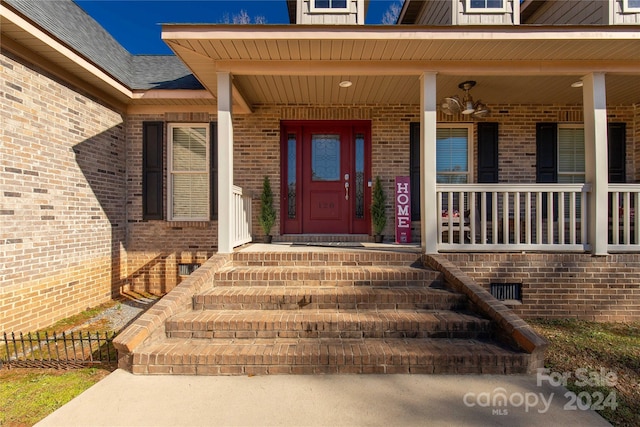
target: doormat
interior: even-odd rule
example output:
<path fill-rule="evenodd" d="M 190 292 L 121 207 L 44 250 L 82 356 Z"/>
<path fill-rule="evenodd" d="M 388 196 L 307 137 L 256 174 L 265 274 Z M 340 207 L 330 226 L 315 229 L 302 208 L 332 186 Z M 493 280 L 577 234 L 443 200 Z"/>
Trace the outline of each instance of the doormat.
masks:
<path fill-rule="evenodd" d="M 361 248 L 365 246 L 361 243 L 357 242 L 296 242 L 291 245 L 293 246 L 297 246 L 320 247 L 336 247 L 357 248 Z"/>

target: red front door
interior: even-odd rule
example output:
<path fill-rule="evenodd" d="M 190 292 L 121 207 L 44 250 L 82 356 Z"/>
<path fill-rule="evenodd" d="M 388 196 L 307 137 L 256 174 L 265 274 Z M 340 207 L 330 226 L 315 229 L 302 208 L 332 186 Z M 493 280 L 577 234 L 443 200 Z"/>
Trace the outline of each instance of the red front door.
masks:
<path fill-rule="evenodd" d="M 348 220 L 349 216 L 350 156 L 348 138 L 344 129 L 328 127 L 309 128 L 303 135 L 303 147 L 307 148 L 303 152 L 303 185 L 306 190 L 303 201 L 303 233 L 326 233 L 347 234 L 350 230 Z"/>
<path fill-rule="evenodd" d="M 369 234 L 369 222 L 368 207 L 370 195 L 368 188 L 370 164 L 369 122 L 283 122 L 283 186 L 282 221 L 284 234 Z"/>

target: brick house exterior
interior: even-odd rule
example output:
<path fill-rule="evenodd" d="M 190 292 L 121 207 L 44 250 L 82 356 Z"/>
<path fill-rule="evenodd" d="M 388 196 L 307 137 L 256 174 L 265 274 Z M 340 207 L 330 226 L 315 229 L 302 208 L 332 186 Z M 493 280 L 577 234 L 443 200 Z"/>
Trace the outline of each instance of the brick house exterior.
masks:
<path fill-rule="evenodd" d="M 395 177 L 411 174 L 411 132 L 427 116 L 441 125 L 466 124 L 470 130 L 470 171 L 478 171 L 478 124 L 497 123 L 499 184 L 536 183 L 536 127 L 538 123 L 579 124 L 602 131 L 600 120 L 587 119 L 580 94 L 564 103 L 547 93 L 548 102 L 531 102 L 526 95 L 501 96 L 500 79 L 512 90 L 514 81 L 502 63 L 493 72 L 491 63 L 480 70 L 463 72 L 447 62 L 442 79 L 423 61 L 424 71 L 416 72 L 419 61 L 382 57 L 378 61 L 390 61 L 378 75 L 369 69 L 360 76 L 368 85 L 387 82 L 393 88 L 384 92 L 389 100 L 375 98 L 373 85 L 366 96 L 346 103 L 340 95 L 292 97 L 249 93 L 249 88 L 269 86 L 258 77 L 281 78 L 283 59 L 255 63 L 259 71 L 248 72 L 250 58 L 221 58 L 219 72 L 204 71 L 215 59 L 201 63 L 184 47 L 192 35 L 180 26 L 166 26 L 164 37 L 179 57 L 156 58 L 160 65 L 166 63 L 172 87 L 152 87 L 121 64 L 138 61 L 112 47 L 105 60 L 72 36 L 66 38 L 41 16 L 50 8 L 66 7 L 88 28 L 99 33 L 107 47 L 115 42 L 72 2 L 45 2 L 40 6 L 14 0 L 2 4 L 3 43 L 0 70 L 1 91 L 0 200 L 1 237 L 0 331 L 24 331 L 40 328 L 79 311 L 107 301 L 124 289 L 165 294 L 181 281 L 178 264 L 202 264 L 217 252 L 228 253 L 229 243 L 220 244 L 223 215 L 211 220 L 169 221 L 169 124 L 218 124 L 210 132 L 222 145 L 230 134 L 232 152 L 231 182 L 253 196 L 250 234 L 255 242 L 264 237 L 257 218 L 263 176 L 268 176 L 274 184 L 276 216 L 275 240 L 287 240 L 284 230 L 283 123 L 310 121 L 365 121 L 370 124 L 370 176 L 381 176 L 386 194 L 393 194 Z M 522 283 L 522 302 L 513 309 L 523 317 L 576 317 L 598 320 L 637 320 L 640 315 L 640 253 L 637 238 L 620 254 L 596 252 L 592 247 L 578 252 L 559 249 L 523 251 L 512 248 L 470 251 L 432 246 L 425 246 L 424 229 L 430 217 L 413 218 L 413 238 L 422 242 L 425 253 L 441 252 L 486 288 L 493 282 Z M 640 182 L 640 44 L 637 27 L 622 27 L 610 46 L 623 52 L 609 70 L 614 91 L 603 115 L 609 123 L 624 123 L 625 183 Z M 489 88 L 482 95 L 491 108 L 490 116 L 471 119 L 460 114 L 448 115 L 426 106 L 436 98 L 425 85 L 438 82 L 437 100 L 458 91 L 457 84 L 469 75 Z M 145 217 L 145 123 L 161 123 L 162 182 L 160 220 Z M 595 65 L 562 64 L 547 71 L 516 71 L 519 86 L 543 77 L 558 86 L 594 74 L 596 83 L 584 83 L 593 92 L 600 90 L 598 74 L 605 58 L 588 57 Z M 527 12 L 528 22 L 520 22 L 519 2 L 508 2 L 509 29 L 514 34 L 545 11 Z M 345 61 L 343 77 L 327 73 L 332 85 L 343 79 L 353 79 L 357 87 L 358 61 L 326 56 L 337 65 Z M 399 23 L 424 24 L 417 18 L 428 13 L 414 8 L 438 2 L 406 2 Z M 303 65 L 289 82 L 297 89 L 303 86 L 299 80 L 322 82 L 322 77 L 302 71 Z M 245 43 L 249 34 L 265 28 L 228 29 L 230 40 Z M 410 89 L 395 87 L 396 92 L 416 92 L 403 98 L 390 97 L 400 76 L 411 74 Z M 236 73 L 241 90 L 234 85 L 226 100 L 221 80 Z M 274 40 L 298 37 L 293 29 L 278 25 Z M 596 39 L 614 25 L 606 21 L 591 29 Z M 323 43 L 329 30 L 322 26 L 313 27 L 320 35 L 313 43 Z M 588 51 L 574 34 L 574 40 L 585 57 Z M 455 19 L 437 24 L 455 30 Z M 463 27 L 471 34 L 481 34 L 480 27 Z M 54 44 L 54 55 L 45 53 L 45 43 Z M 384 235 L 393 235 L 393 222 L 389 220 Z M 230 116 L 225 100 L 240 112 Z M 357 41 L 348 26 L 339 29 Z M 437 34 L 442 28 L 416 27 Z M 393 218 L 392 201 L 387 204 L 388 217 Z M 358 239 L 372 240 L 370 229 Z M 215 39 L 216 26 L 202 28 L 215 33 L 208 41 Z M 498 32 L 492 21 L 487 32 Z M 551 47 L 563 48 L 555 38 Z M 469 182 L 477 182 L 475 173 L 471 173 Z M 434 205 L 422 201 L 423 210 Z M 430 99 L 421 101 L 418 92 Z"/>
<path fill-rule="evenodd" d="M 3 54 L 1 60 L 3 86 L 2 107 L 1 181 L 2 193 L 2 257 L 1 324 L 3 330 L 24 330 L 46 326 L 62 318 L 107 301 L 118 294 L 125 261 L 124 248 L 126 237 L 126 203 L 122 195 L 126 189 L 126 133 L 122 115 L 79 90 L 52 76 L 38 66 L 9 54 Z"/>

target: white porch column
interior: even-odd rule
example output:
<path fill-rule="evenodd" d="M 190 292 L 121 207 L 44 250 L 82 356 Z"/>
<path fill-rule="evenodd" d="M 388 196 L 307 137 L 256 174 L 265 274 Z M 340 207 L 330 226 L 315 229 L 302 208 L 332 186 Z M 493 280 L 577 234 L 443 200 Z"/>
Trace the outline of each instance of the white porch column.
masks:
<path fill-rule="evenodd" d="M 423 252 L 427 254 L 437 254 L 437 223 L 438 219 L 435 207 L 436 201 L 436 127 L 437 123 L 436 76 L 436 72 L 424 72 L 421 77 L 420 106 L 421 110 L 420 121 L 420 170 L 421 196 L 421 239 Z"/>
<path fill-rule="evenodd" d="M 224 254 L 233 253 L 232 233 L 233 225 L 232 203 L 233 191 L 233 135 L 232 112 L 232 75 L 227 72 L 217 72 L 217 93 L 218 111 L 217 116 L 218 126 L 218 187 L 215 191 L 218 191 L 218 253 Z"/>
<path fill-rule="evenodd" d="M 586 182 L 591 183 L 592 187 L 588 207 L 588 220 L 589 224 L 588 239 L 592 246 L 592 255 L 606 255 L 608 247 L 608 152 L 607 147 L 608 141 L 605 73 L 592 73 L 583 77 L 583 98 L 585 145 L 585 174 Z"/>

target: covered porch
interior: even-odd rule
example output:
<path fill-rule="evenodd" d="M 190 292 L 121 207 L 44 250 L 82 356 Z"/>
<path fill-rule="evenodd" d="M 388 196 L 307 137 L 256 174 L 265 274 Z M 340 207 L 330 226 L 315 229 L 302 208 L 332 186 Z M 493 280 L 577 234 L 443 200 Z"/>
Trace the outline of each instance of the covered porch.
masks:
<path fill-rule="evenodd" d="M 348 113 L 366 110 L 385 115 L 392 128 L 380 125 L 374 116 L 363 117 L 371 121 L 371 177 L 385 177 L 389 224 L 385 233 L 390 236 L 394 217 L 391 180 L 397 175 L 417 174 L 413 190 L 419 213 L 414 222 L 424 254 L 452 251 L 512 251 L 589 252 L 595 255 L 640 250 L 640 226 L 635 210 L 639 203 L 640 183 L 640 37 L 635 30 L 589 27 L 578 33 L 574 27 L 534 28 L 496 27 L 425 28 L 316 26 L 233 26 L 165 25 L 162 37 L 217 99 L 218 178 L 218 252 L 224 253 L 260 234 L 256 219 L 258 193 L 254 192 L 253 203 L 240 193 L 258 189 L 263 172 L 243 170 L 238 141 L 245 147 L 256 147 L 243 119 L 268 106 L 286 120 L 282 110 L 344 110 L 346 120 L 363 119 Z M 568 183 L 557 179 L 557 154 L 555 180 L 541 172 L 537 123 L 572 124 L 584 130 L 583 166 Z M 440 126 L 456 124 L 468 126 L 467 166 L 464 179 L 454 182 L 442 179 L 443 171 L 437 160 Z M 484 117 L 442 112 L 442 99 L 460 93 L 459 83 L 470 80 L 478 82 L 471 92 L 474 100 L 482 100 L 492 113 Z M 484 165 L 480 164 L 479 123 L 496 123 L 496 179 L 481 178 Z M 616 180 L 612 178 L 609 145 L 611 123 L 622 123 L 623 156 Z M 416 122 L 418 150 L 409 150 L 408 122 Z M 285 179 L 283 169 L 276 163 L 278 182 Z M 284 203 L 283 194 L 275 189 L 279 207 Z M 280 130 L 270 127 L 257 132 L 276 133 Z M 324 114 L 315 112 L 311 119 L 318 120 Z"/>
<path fill-rule="evenodd" d="M 589 199 L 592 195 L 592 185 L 586 184 L 479 184 L 437 185 L 437 203 L 442 217 L 437 226 L 438 250 L 449 251 L 547 251 L 572 252 L 588 252 L 593 250 L 595 240 L 590 238 L 590 224 L 596 220 L 589 218 Z M 634 252 L 640 250 L 638 217 L 634 213 L 639 201 L 640 184 L 611 184 L 607 190 L 605 226 L 607 252 Z M 450 218 L 448 209 L 442 208 L 450 205 L 454 213 Z"/>

